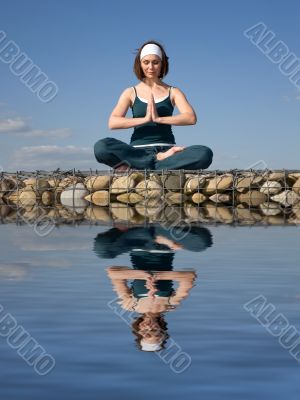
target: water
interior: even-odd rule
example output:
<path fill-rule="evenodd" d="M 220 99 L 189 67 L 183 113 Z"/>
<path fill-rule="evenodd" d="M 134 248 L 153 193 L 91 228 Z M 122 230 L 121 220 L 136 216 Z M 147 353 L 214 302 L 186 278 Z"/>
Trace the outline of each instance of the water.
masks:
<path fill-rule="evenodd" d="M 170 253 L 148 253 L 131 249 L 163 249 L 166 244 L 154 245 L 150 237 L 160 236 L 160 241 L 169 240 L 168 232 L 162 228 L 130 230 L 99 226 L 59 226 L 46 237 L 38 237 L 30 226 L 0 225 L 1 254 L 0 281 L 2 316 L 8 313 L 55 359 L 55 367 L 47 375 L 40 375 L 8 345 L 5 336 L 0 337 L 0 400 L 71 399 L 151 399 L 158 396 L 179 399 L 277 399 L 299 399 L 299 362 L 242 306 L 257 296 L 264 296 L 275 308 L 274 315 L 281 313 L 300 331 L 299 246 L 300 230 L 296 227 L 249 227 L 211 226 L 198 229 L 183 242 L 185 247 Z M 184 273 L 197 275 L 193 286 L 188 284 L 187 294 L 177 307 L 163 313 L 167 325 L 167 346 L 175 343 L 182 352 L 191 358 L 191 364 L 182 372 L 174 371 L 172 364 L 153 352 L 140 351 L 136 343 L 128 318 L 137 314 L 126 313 L 121 317 L 121 307 L 116 305 L 112 281 L 107 272 L 108 267 L 126 267 L 129 274 L 143 262 L 143 257 L 148 254 L 155 257 L 143 263 L 149 267 L 163 254 L 163 264 L 167 269 Z M 178 283 L 169 281 L 163 290 L 178 290 Z M 138 286 L 141 294 L 145 288 Z"/>

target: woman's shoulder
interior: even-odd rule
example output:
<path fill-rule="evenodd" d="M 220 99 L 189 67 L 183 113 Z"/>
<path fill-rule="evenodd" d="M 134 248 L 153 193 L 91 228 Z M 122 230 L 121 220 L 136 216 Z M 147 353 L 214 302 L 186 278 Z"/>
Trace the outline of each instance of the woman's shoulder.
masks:
<path fill-rule="evenodd" d="M 186 97 L 185 94 L 179 87 L 175 86 L 170 86 L 171 90 L 172 98 L 175 99 L 176 97 L 181 98 Z"/>
<path fill-rule="evenodd" d="M 169 88 L 174 92 L 178 92 L 182 93 L 181 89 L 177 86 L 171 85 L 169 85 Z"/>
<path fill-rule="evenodd" d="M 170 95 L 170 99 L 174 108 L 175 104 L 176 106 L 176 96 L 180 93 L 181 93 L 180 89 L 176 86 L 170 85 L 168 85 Z"/>
<path fill-rule="evenodd" d="M 127 95 L 127 96 L 131 94 L 133 91 L 134 93 L 134 88 L 135 86 L 134 85 L 129 87 L 124 88 L 121 94 L 123 95 Z"/>
<path fill-rule="evenodd" d="M 124 89 L 122 93 L 123 96 L 127 96 L 126 97 L 131 99 L 135 97 L 136 93 L 136 87 L 137 89 L 139 85 L 134 85 L 124 88 Z"/>
<path fill-rule="evenodd" d="M 131 87 L 127 87 L 123 89 L 120 95 L 119 100 L 121 102 L 125 102 L 129 105 L 131 106 L 132 102 L 132 99 L 135 97 L 134 88 L 132 85 Z"/>
<path fill-rule="evenodd" d="M 171 84 L 166 87 L 168 87 L 170 91 L 173 96 L 173 97 L 179 94 L 183 94 L 182 90 L 177 86 L 171 85 Z"/>
<path fill-rule="evenodd" d="M 136 92 L 135 85 L 128 87 L 123 90 L 122 95 L 127 98 L 128 101 L 130 105 L 130 107 L 132 107 L 136 96 Z"/>

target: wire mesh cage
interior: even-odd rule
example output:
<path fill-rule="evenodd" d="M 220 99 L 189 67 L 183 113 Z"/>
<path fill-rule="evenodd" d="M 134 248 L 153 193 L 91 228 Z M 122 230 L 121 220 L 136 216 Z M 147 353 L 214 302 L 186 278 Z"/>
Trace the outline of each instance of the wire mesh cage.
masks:
<path fill-rule="evenodd" d="M 0 202 L 2 223 L 12 222 L 23 223 L 38 223 L 49 221 L 53 224 L 80 224 L 84 223 L 107 224 L 120 221 L 130 224 L 140 224 L 156 222 L 180 225 L 193 222 L 208 223 L 245 224 L 298 224 L 300 220 L 300 172 L 295 170 L 251 170 L 206 171 L 164 170 L 160 171 L 144 170 L 129 170 L 125 172 L 117 172 L 113 170 L 96 170 L 82 171 L 73 169 L 64 171 L 58 169 L 52 172 L 39 170 L 32 172 L 23 171 L 11 172 L 0 172 Z"/>

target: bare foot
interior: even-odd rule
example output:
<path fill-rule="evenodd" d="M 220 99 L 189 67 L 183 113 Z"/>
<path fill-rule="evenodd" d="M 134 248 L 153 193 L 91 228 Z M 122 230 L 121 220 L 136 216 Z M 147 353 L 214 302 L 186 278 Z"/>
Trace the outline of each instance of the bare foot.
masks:
<path fill-rule="evenodd" d="M 129 229 L 129 227 L 125 225 L 119 224 L 115 224 L 114 227 L 121 231 L 128 231 Z"/>
<path fill-rule="evenodd" d="M 156 156 L 159 161 L 163 160 L 173 155 L 177 152 L 184 150 L 184 147 L 178 146 L 174 146 L 165 152 L 158 152 Z"/>
<path fill-rule="evenodd" d="M 167 246 L 171 249 L 174 250 L 178 250 L 183 249 L 183 245 L 177 242 L 175 242 L 163 236 L 159 235 L 155 238 L 155 242 L 161 244 L 163 244 Z"/>
<path fill-rule="evenodd" d="M 126 172 L 130 170 L 130 167 L 126 164 L 122 164 L 118 166 L 119 167 L 114 168 L 114 172 Z"/>

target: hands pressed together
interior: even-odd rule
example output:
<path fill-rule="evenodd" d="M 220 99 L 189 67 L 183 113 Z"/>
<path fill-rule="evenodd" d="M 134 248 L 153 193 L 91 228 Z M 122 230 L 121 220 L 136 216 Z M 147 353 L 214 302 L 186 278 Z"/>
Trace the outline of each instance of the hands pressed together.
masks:
<path fill-rule="evenodd" d="M 148 290 L 147 296 L 154 299 L 157 291 L 157 281 L 164 280 L 172 280 L 172 279 L 176 280 L 181 281 L 182 286 L 187 287 L 191 287 L 195 281 L 197 274 L 193 271 L 161 271 L 150 274 L 146 278 L 146 287 Z"/>
<path fill-rule="evenodd" d="M 147 109 L 145 118 L 145 122 L 154 122 L 158 123 L 160 122 L 160 118 L 157 112 L 153 94 L 151 92 L 151 94 L 148 100 Z"/>
<path fill-rule="evenodd" d="M 144 119 L 145 123 L 152 122 L 161 123 L 161 117 L 158 115 L 155 102 L 154 99 L 153 93 L 152 92 L 148 100 L 146 115 Z M 186 147 L 180 146 L 173 146 L 173 147 L 166 151 L 157 153 L 156 158 L 161 161 L 173 155 L 178 152 L 181 152 Z"/>

